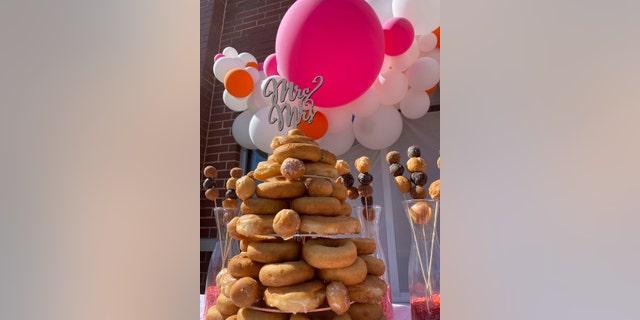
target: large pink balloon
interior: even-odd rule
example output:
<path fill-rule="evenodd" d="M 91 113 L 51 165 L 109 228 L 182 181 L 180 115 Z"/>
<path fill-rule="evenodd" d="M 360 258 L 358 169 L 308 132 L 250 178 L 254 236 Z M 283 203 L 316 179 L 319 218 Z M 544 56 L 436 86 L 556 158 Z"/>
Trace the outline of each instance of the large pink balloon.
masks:
<path fill-rule="evenodd" d="M 323 76 L 322 87 L 311 96 L 315 104 L 325 107 L 341 106 L 354 100 L 364 93 L 373 84 L 381 68 L 384 57 L 384 37 L 381 24 L 375 12 L 368 3 L 362 0 L 298 0 L 288 10 L 281 21 L 276 38 L 276 54 L 278 66 L 281 75 L 301 88 L 314 88 L 318 85 L 311 83 L 316 76 Z"/>

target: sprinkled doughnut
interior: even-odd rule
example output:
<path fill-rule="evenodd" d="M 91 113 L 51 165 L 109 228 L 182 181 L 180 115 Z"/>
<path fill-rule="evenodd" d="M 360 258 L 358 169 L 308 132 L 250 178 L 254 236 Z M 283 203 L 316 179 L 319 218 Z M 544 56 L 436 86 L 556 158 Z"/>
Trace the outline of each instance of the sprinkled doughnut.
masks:
<path fill-rule="evenodd" d="M 342 282 L 334 281 L 329 283 L 326 287 L 326 299 L 330 307 L 336 314 L 340 315 L 346 313 L 350 306 L 350 301 L 347 288 Z"/>
<path fill-rule="evenodd" d="M 260 270 L 259 275 L 259 279 L 262 284 L 269 287 L 280 287 L 298 284 L 311 280 L 315 274 L 315 269 L 303 260 L 299 260 L 297 261 L 289 261 L 278 263 L 265 264 Z"/>
<path fill-rule="evenodd" d="M 319 238 L 315 239 L 311 239 L 306 241 L 302 247 L 302 256 L 304 260 L 312 266 L 318 269 L 339 268 L 347 267 L 353 264 L 357 258 L 357 249 L 355 245 L 352 241 L 334 241 L 334 239 L 328 239 Z"/>
<path fill-rule="evenodd" d="M 260 198 L 279 199 L 287 199 L 300 197 L 305 195 L 307 189 L 304 182 L 302 181 L 276 180 L 259 183 L 256 187 L 256 193 Z"/>
<path fill-rule="evenodd" d="M 278 199 L 258 198 L 251 198 L 242 202 L 240 209 L 243 214 L 256 214 L 260 215 L 265 214 L 275 214 L 280 210 L 289 208 L 289 204 L 287 201 Z"/>
<path fill-rule="evenodd" d="M 275 161 L 281 163 L 287 158 L 295 158 L 306 161 L 311 161 L 315 162 L 319 161 L 322 155 L 320 147 L 317 145 L 306 143 L 290 143 L 279 146 L 275 149 L 272 156 Z"/>
<path fill-rule="evenodd" d="M 384 262 L 384 261 L 371 255 L 359 255 L 359 259 L 360 258 L 365 262 L 367 269 L 367 273 L 373 275 L 378 276 L 382 276 L 384 273 L 386 269 Z"/>
<path fill-rule="evenodd" d="M 355 261 L 352 265 L 346 267 L 338 268 L 334 268 L 318 269 L 318 277 L 323 280 L 328 282 L 333 281 L 338 281 L 342 282 L 345 286 L 354 285 L 360 283 L 364 281 L 367 275 L 367 266 L 365 262 L 362 258 L 357 257 Z M 304 254 L 304 248 L 303 251 Z"/>
<path fill-rule="evenodd" d="M 305 215 L 301 217 L 301 225 L 300 223 L 299 233 L 304 234 L 338 235 L 343 234 L 355 234 L 360 232 L 361 225 L 358 219 L 350 216 L 337 216 L 333 217 L 329 216 Z"/>
<path fill-rule="evenodd" d="M 279 287 L 268 287 L 264 293 L 264 299 L 267 305 L 274 307 L 282 311 L 294 313 L 304 313 L 317 308 L 325 301 L 325 286 L 323 282 L 319 280 L 315 280 L 291 286 Z"/>
<path fill-rule="evenodd" d="M 291 208 L 300 214 L 312 215 L 335 216 L 340 215 L 342 207 L 340 202 L 338 199 L 331 197 L 300 197 L 291 201 Z"/>
<path fill-rule="evenodd" d="M 387 289 L 387 284 L 381 279 L 377 276 L 367 275 L 364 281 L 360 283 L 353 285 L 347 286 L 349 292 L 349 296 L 351 300 L 356 302 L 363 303 L 375 303 L 380 304 L 383 297 L 386 293 Z"/>
<path fill-rule="evenodd" d="M 259 241 L 251 242 L 247 247 L 247 256 L 254 261 L 265 263 L 274 263 L 288 261 L 299 260 L 301 255 L 301 244 L 292 240 L 286 241 L 279 241 Z"/>

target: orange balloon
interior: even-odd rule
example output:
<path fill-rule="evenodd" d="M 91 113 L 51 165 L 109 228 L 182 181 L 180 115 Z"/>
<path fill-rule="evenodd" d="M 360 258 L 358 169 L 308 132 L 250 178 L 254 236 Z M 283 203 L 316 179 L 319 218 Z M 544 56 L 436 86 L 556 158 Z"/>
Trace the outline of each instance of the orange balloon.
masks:
<path fill-rule="evenodd" d="M 297 128 L 301 130 L 307 136 L 314 140 L 320 139 L 326 134 L 328 127 L 328 121 L 325 115 L 321 112 L 317 111 L 311 123 L 303 120 L 298 124 Z"/>
<path fill-rule="evenodd" d="M 246 63 L 245 67 L 252 67 L 258 70 L 259 70 L 259 66 L 256 62 L 250 61 Z"/>
<path fill-rule="evenodd" d="M 439 48 L 440 48 L 440 27 L 439 27 L 432 32 L 436 35 L 437 39 L 437 43 L 436 47 Z"/>
<path fill-rule="evenodd" d="M 431 93 L 435 92 L 438 86 L 438 84 L 437 84 L 431 88 L 427 90 L 426 91 L 427 94 L 431 94 Z"/>
<path fill-rule="evenodd" d="M 225 88 L 228 92 L 228 93 L 237 98 L 242 98 L 246 97 L 250 95 L 253 89 L 253 80 L 250 74 L 246 70 L 242 69 L 232 69 L 225 75 L 224 82 Z"/>

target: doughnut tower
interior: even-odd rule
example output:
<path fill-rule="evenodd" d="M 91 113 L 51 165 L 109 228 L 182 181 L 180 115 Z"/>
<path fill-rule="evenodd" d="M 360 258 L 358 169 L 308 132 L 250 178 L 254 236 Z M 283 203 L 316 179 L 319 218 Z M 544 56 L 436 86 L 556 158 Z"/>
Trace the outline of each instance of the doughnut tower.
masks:
<path fill-rule="evenodd" d="M 290 320 L 316 319 L 343 320 L 374 320 L 385 319 L 381 303 L 388 286 L 380 277 L 385 271 L 384 261 L 370 255 L 377 249 L 374 239 L 360 237 L 360 221 L 352 215 L 352 206 L 346 201 L 351 195 L 348 189 L 353 185 L 353 177 L 349 180 L 348 168 L 330 152 L 319 147 L 317 143 L 297 129 L 292 129 L 286 135 L 275 137 L 270 145 L 274 153 L 245 175 L 234 177 L 234 185 L 227 184 L 227 189 L 235 191 L 227 195 L 238 199 L 241 214 L 227 223 L 229 235 L 240 241 L 241 253 L 231 258 L 227 267 L 217 275 L 216 281 L 221 293 L 214 305 L 207 310 L 206 320 L 243 320 L 264 319 Z"/>

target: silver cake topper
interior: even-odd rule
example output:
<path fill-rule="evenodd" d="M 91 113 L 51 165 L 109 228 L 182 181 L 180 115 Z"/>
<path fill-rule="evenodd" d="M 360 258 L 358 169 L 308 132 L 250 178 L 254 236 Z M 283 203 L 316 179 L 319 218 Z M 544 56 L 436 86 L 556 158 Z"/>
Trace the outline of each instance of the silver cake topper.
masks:
<path fill-rule="evenodd" d="M 269 112 L 268 119 L 270 124 L 278 123 L 278 130 L 282 131 L 285 125 L 288 127 L 296 128 L 300 122 L 305 121 L 311 124 L 317 111 L 318 110 L 314 110 L 314 103 L 311 97 L 323 84 L 323 76 L 316 76 L 311 83 L 317 84 L 314 89 L 306 88 L 301 90 L 298 86 L 290 82 L 283 78 L 276 80 L 276 78 L 270 78 L 265 85 L 262 93 L 264 97 L 271 97 L 271 108 Z M 297 99 L 297 105 L 293 104 Z"/>

